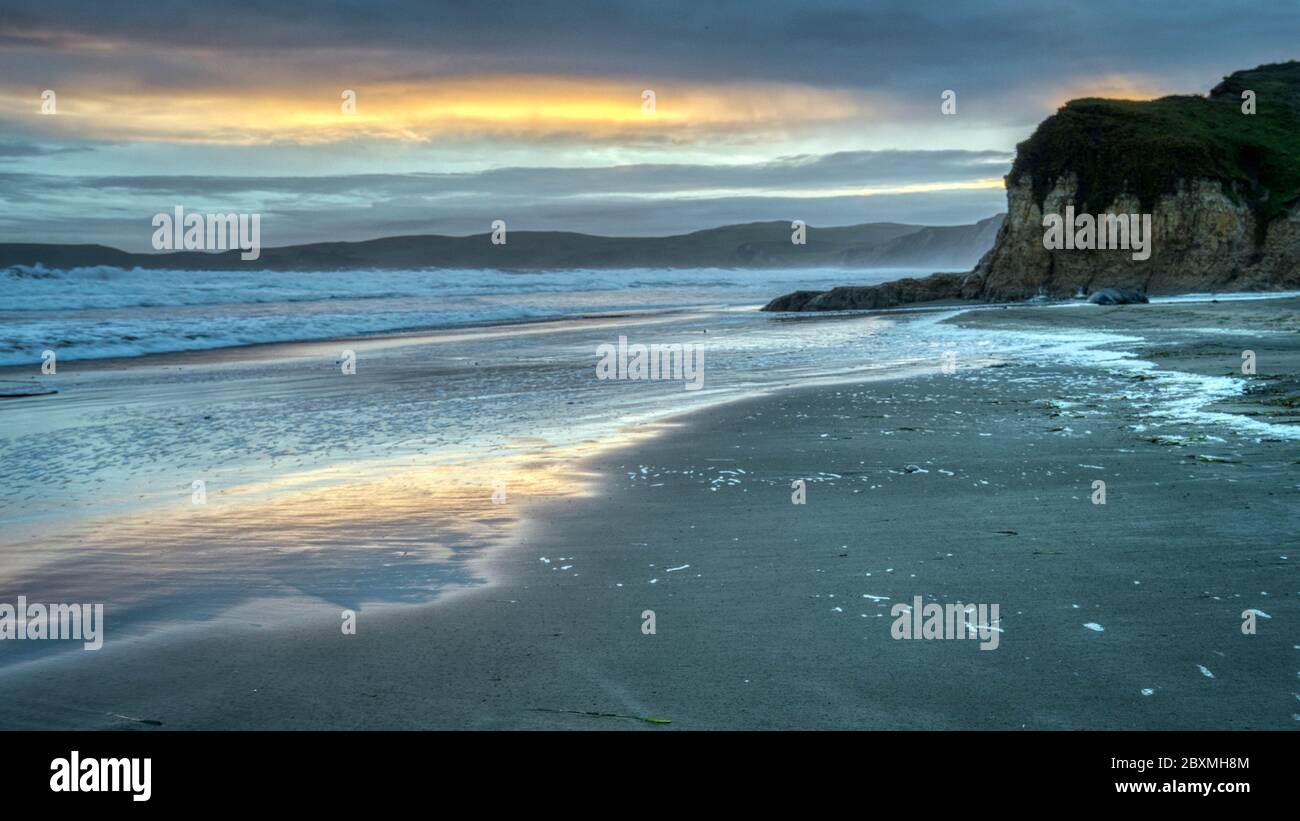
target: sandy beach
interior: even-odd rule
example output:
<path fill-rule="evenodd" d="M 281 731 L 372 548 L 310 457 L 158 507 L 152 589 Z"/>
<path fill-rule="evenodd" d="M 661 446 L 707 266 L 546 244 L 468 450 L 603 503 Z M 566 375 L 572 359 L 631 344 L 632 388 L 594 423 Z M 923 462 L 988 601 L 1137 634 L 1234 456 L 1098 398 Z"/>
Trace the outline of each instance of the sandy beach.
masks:
<path fill-rule="evenodd" d="M 1097 329 L 1125 338 L 1124 356 L 1088 363 L 997 355 L 907 377 L 777 389 L 642 426 L 622 444 L 555 461 L 547 484 L 495 508 L 483 498 L 441 499 L 512 521 L 509 540 L 466 553 L 448 567 L 473 582 L 453 585 L 432 602 L 359 609 L 355 636 L 341 634 L 336 596 L 270 617 L 242 615 L 256 597 L 224 605 L 208 620 L 118 639 L 97 653 L 68 653 L 3 668 L 0 725 L 11 728 L 416 728 L 727 729 L 731 728 L 1076 729 L 1296 728 L 1298 724 L 1300 466 L 1295 410 L 1300 364 L 1300 300 L 1292 298 L 1097 308 L 1022 307 L 968 312 L 953 320 L 964 330 L 1060 333 Z M 892 607 L 922 601 L 998 604 L 997 649 L 981 650 L 979 642 L 891 639 Z M 423 487 L 388 474 L 403 490 L 366 500 L 320 529 L 341 545 L 409 529 Z M 1246 380 L 1247 391 L 1193 410 L 1181 399 L 1191 378 Z M 1256 352 L 1257 374 L 1241 375 L 1242 350 Z M 791 503 L 795 480 L 805 481 L 806 503 Z M 1245 611 L 1257 614 L 1253 636 L 1241 630 Z M 1105 483 L 1105 504 L 1095 504 L 1097 479 Z M 654 634 L 643 633 L 647 610 L 654 613 Z"/>

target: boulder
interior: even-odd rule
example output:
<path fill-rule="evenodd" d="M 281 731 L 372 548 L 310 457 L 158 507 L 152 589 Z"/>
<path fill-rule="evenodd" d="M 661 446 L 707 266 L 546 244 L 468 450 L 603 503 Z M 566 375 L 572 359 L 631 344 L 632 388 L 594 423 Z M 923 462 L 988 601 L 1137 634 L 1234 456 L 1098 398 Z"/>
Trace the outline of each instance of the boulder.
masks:
<path fill-rule="evenodd" d="M 1104 288 L 1091 294 L 1088 298 L 1090 304 L 1106 305 L 1145 304 L 1149 302 L 1146 295 L 1133 289 L 1119 288 Z"/>

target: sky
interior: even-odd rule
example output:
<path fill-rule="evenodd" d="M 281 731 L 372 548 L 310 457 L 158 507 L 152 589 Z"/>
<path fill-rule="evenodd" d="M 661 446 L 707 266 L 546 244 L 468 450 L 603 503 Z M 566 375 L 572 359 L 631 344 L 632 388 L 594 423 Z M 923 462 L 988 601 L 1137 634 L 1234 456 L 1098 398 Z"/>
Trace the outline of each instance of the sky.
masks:
<path fill-rule="evenodd" d="M 261 213 L 264 246 L 409 234 L 484 234 L 498 218 L 512 230 L 545 229 L 616 235 L 663 235 L 740 222 L 801 219 L 811 226 L 887 221 L 937 225 L 970 223 L 1005 210 L 1003 181 L 1018 143 L 1065 101 L 1086 95 L 1146 99 L 1173 93 L 1205 93 L 1226 73 L 1300 55 L 1300 0 L 1252 0 L 1034 2 L 1011 0 L 734 2 L 585 0 L 362 2 L 76 2 L 0 0 L 0 242 L 105 243 L 132 251 L 150 250 L 153 215 L 180 206 L 191 212 Z M 946 90 L 955 94 L 955 114 L 941 110 Z"/>

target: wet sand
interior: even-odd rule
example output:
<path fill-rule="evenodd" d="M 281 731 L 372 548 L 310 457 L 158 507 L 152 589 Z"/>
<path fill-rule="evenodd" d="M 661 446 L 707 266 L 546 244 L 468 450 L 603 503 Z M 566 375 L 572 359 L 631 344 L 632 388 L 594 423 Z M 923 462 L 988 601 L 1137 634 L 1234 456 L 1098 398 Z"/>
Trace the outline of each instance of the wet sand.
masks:
<path fill-rule="evenodd" d="M 494 582 L 424 605 L 358 614 L 356 636 L 342 635 L 337 608 L 323 607 L 280 624 L 229 618 L 7 670 L 0 677 L 0 727 L 721 729 L 726 728 L 1081 729 L 1085 728 L 1300 728 L 1300 575 L 1300 446 L 1291 435 L 1152 417 L 1159 380 L 1130 369 L 1009 361 L 1004 366 L 869 383 L 794 390 L 717 407 L 676 420 L 655 438 L 589 458 L 575 475 L 586 491 L 527 504 L 518 543 L 487 553 L 479 570 Z M 967 314 L 958 319 L 969 327 L 1104 328 L 1148 340 L 1131 346 L 1162 367 L 1216 375 L 1240 370 L 1240 350 L 1256 350 L 1259 371 L 1246 401 L 1225 402 L 1223 410 L 1286 426 L 1300 360 L 1296 299 L 1196 306 L 1142 306 L 1100 310 L 1023 308 Z M 998 647 L 983 652 L 975 640 L 893 640 L 890 608 L 920 595 L 925 601 L 999 604 Z M 1258 610 L 1257 634 L 1242 635 L 1242 613 Z M 791 481 L 806 480 L 806 504 L 791 504 Z M 1094 480 L 1106 482 L 1106 504 L 1092 503 Z M 646 610 L 655 612 L 655 634 L 642 633 Z M 1222 335 L 1227 326 L 1262 332 Z"/>

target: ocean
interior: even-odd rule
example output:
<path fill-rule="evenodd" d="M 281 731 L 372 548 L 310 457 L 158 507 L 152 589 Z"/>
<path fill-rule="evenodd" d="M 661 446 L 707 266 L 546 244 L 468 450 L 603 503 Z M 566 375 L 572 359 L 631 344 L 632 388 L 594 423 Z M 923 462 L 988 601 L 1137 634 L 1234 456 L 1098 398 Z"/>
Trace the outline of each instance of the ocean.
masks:
<path fill-rule="evenodd" d="M 381 333 L 553 319 L 593 314 L 706 306 L 760 305 L 777 295 L 802 288 L 823 289 L 839 285 L 881 282 L 917 272 L 882 269 L 862 273 L 828 270 L 792 271 L 702 269 L 563 270 L 531 273 L 467 270 L 285 272 L 264 271 L 198 272 L 97 267 L 60 270 L 17 266 L 0 273 L 0 366 L 39 363 L 42 350 L 56 350 L 60 360 L 109 358 L 280 342 L 344 338 Z"/>

